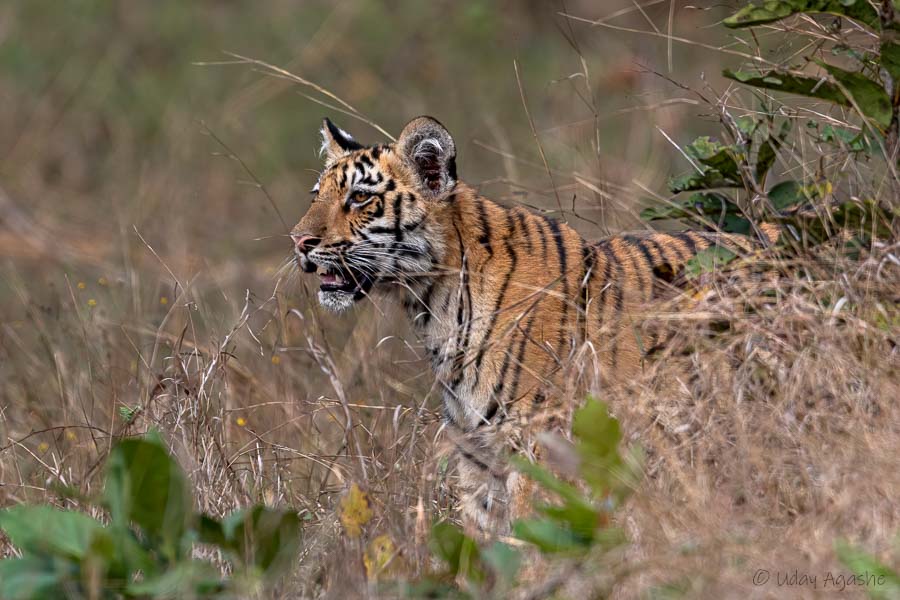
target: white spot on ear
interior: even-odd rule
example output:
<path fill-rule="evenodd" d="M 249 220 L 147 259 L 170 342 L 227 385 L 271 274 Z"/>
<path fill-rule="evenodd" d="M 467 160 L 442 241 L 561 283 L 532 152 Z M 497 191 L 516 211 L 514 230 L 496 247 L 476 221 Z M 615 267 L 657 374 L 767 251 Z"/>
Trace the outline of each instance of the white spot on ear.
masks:
<path fill-rule="evenodd" d="M 427 157 L 438 156 L 442 154 L 444 150 L 439 140 L 432 138 L 427 138 L 420 141 L 415 147 L 413 153 L 413 158 L 415 159 Z"/>
<path fill-rule="evenodd" d="M 324 124 L 320 131 L 321 140 L 321 144 L 319 149 L 318 154 L 320 158 L 326 155 L 328 151 L 330 144 L 330 137 L 326 127 Z"/>
<path fill-rule="evenodd" d="M 349 141 L 353 142 L 355 140 L 352 135 L 347 132 L 339 127 L 336 127 L 341 135 L 342 135 L 342 137 Z"/>

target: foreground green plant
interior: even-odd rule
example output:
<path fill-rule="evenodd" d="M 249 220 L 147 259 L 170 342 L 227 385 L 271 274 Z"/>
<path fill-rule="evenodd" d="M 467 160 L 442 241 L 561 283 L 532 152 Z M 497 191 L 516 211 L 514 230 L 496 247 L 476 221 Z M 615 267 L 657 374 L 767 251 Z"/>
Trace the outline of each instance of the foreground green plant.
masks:
<path fill-rule="evenodd" d="M 201 598 L 252 590 L 272 581 L 292 563 L 300 544 L 299 520 L 294 513 L 257 506 L 235 512 L 221 521 L 193 510 L 190 487 L 185 476 L 156 434 L 125 440 L 112 449 L 107 464 L 104 495 L 98 506 L 108 512 L 108 525 L 82 512 L 62 510 L 47 505 L 20 505 L 0 511 L 0 527 L 23 556 L 0 561 L 0 598 L 11 600 L 73 598 Z M 229 563 L 232 578 L 223 578 L 215 564 L 192 557 L 196 543 L 207 545 Z"/>
<path fill-rule="evenodd" d="M 575 412 L 572 431 L 576 441 L 574 445 L 559 444 L 553 453 L 563 462 L 576 465 L 578 484 L 565 481 L 546 468 L 519 457 L 511 457 L 512 465 L 536 483 L 542 495 L 555 497 L 558 501 L 553 503 L 535 502 L 535 517 L 519 520 L 513 523 L 513 537 L 518 541 L 515 545 L 498 541 L 484 548 L 449 521 L 438 523 L 432 529 L 430 550 L 447 565 L 443 576 L 416 586 L 415 592 L 454 597 L 470 593 L 477 597 L 503 597 L 517 585 L 517 575 L 526 558 L 521 549 L 528 546 L 550 562 L 566 562 L 572 570 L 586 562 L 599 563 L 604 555 L 622 547 L 628 542 L 624 534 L 614 523 L 614 515 L 634 488 L 639 478 L 640 453 L 622 456 L 618 448 L 621 436 L 618 422 L 608 414 L 606 405 L 590 397 L 585 405 Z"/>

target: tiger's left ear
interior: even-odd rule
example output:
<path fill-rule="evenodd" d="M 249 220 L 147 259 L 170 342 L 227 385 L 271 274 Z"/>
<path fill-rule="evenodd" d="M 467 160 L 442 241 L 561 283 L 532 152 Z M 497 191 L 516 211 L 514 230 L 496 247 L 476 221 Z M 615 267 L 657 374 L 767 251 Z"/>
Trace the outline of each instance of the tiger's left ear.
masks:
<path fill-rule="evenodd" d="M 398 151 L 408 166 L 419 179 L 421 191 L 434 199 L 440 198 L 451 192 L 457 183 L 455 143 L 446 128 L 435 119 L 427 116 L 421 116 L 409 122 L 404 128 L 396 144 Z"/>
<path fill-rule="evenodd" d="M 326 165 L 330 164 L 353 151 L 363 148 L 363 146 L 353 138 L 350 134 L 338 127 L 326 117 L 320 132 L 322 137 L 322 143 L 320 154 L 324 155 L 326 161 Z"/>

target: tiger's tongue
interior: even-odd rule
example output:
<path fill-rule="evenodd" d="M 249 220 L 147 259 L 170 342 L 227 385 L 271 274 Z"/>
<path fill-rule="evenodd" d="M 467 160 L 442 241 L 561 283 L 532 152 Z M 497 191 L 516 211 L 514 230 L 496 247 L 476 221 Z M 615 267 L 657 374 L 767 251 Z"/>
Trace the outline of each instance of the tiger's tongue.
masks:
<path fill-rule="evenodd" d="M 332 273 L 325 273 L 320 275 L 321 281 L 322 283 L 332 285 L 339 285 L 344 283 L 343 279 L 340 275 Z"/>

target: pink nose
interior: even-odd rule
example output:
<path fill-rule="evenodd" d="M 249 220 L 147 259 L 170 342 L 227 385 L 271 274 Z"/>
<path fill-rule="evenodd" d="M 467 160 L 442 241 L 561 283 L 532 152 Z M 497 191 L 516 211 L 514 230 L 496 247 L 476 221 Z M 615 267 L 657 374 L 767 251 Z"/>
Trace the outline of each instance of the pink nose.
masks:
<path fill-rule="evenodd" d="M 317 245 L 321 240 L 321 239 L 311 235 L 304 235 L 306 234 L 296 235 L 292 234 L 291 237 L 295 244 L 298 250 L 305 253 Z"/>

